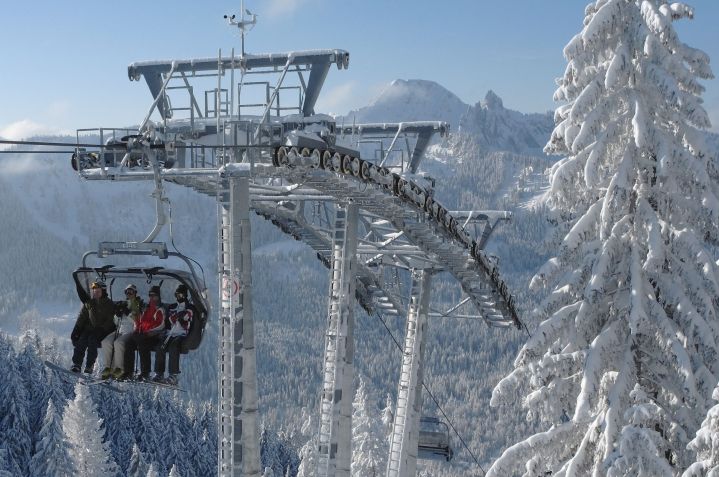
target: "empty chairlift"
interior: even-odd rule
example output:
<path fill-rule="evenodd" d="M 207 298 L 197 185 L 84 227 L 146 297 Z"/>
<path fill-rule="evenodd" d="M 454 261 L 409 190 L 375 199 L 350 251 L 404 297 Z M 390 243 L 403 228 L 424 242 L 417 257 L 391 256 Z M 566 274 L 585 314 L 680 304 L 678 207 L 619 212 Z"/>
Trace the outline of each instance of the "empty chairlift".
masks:
<path fill-rule="evenodd" d="M 450 461 L 453 456 L 453 451 L 450 446 L 450 442 L 449 429 L 447 424 L 434 417 L 421 417 L 418 448 L 418 458 L 428 460 L 441 460 Z"/>

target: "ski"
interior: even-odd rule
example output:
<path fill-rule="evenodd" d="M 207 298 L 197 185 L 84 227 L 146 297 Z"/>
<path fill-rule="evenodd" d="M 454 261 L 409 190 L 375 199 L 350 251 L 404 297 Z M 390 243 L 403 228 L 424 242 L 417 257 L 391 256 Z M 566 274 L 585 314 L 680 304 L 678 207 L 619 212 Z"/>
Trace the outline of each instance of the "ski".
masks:
<path fill-rule="evenodd" d="M 154 386 L 173 390 L 181 392 L 186 392 L 186 390 L 180 388 L 180 387 L 164 383 L 151 381 L 145 381 L 128 380 L 124 381 L 115 381 L 118 383 L 125 383 L 133 385 L 148 386 Z"/>
<path fill-rule="evenodd" d="M 120 386 L 124 384 L 138 385 L 155 386 L 174 390 L 182 392 L 186 392 L 185 390 L 173 385 L 151 381 L 120 380 L 118 380 L 111 378 L 109 378 L 104 380 L 100 379 L 96 379 L 84 383 L 90 386 L 97 385 L 103 385 L 103 384 L 115 386 Z"/>
<path fill-rule="evenodd" d="M 80 382 L 81 384 L 86 385 L 100 384 L 107 388 L 117 392 L 125 393 L 126 391 L 115 387 L 105 380 L 98 380 L 89 375 L 82 373 L 77 373 L 48 361 L 43 361 L 44 365 L 53 370 L 59 372 L 63 375 L 71 377 Z"/>
<path fill-rule="evenodd" d="M 106 379 L 97 379 L 84 383 L 89 386 L 93 386 L 105 384 L 115 386 L 121 386 L 124 384 L 132 384 L 152 386 L 157 386 L 163 388 L 171 389 L 174 391 L 186 392 L 185 390 L 173 385 L 169 384 L 162 383 L 158 383 L 151 381 L 135 381 L 128 379 L 119 380 L 110 378 Z"/>

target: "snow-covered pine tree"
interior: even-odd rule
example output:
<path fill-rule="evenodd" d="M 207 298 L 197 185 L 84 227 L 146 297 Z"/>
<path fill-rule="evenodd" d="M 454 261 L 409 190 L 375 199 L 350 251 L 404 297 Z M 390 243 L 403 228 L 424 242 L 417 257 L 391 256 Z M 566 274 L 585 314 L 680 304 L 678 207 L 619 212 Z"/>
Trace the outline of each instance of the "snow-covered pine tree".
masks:
<path fill-rule="evenodd" d="M 63 409 L 68 398 L 65 389 L 69 385 L 58 376 L 56 372 L 47 367 L 43 366 L 42 380 L 45 384 L 45 395 L 42 399 L 43 402 L 52 401 L 56 409 Z"/>
<path fill-rule="evenodd" d="M 206 402 L 201 405 L 192 421 L 192 428 L 195 442 L 193 448 L 195 449 L 193 461 L 197 476 L 209 475 L 216 472 L 217 440 L 215 433 L 212 431 L 216 429 L 217 422 L 217 418 L 212 404 Z"/>
<path fill-rule="evenodd" d="M 304 445 L 300 448 L 299 455 L 300 461 L 297 474 L 297 477 L 310 477 L 315 475 L 316 465 L 316 455 L 317 441 L 313 416 L 306 408 L 302 408 L 303 418 L 303 423 L 300 431 L 303 436 L 307 439 Z"/>
<path fill-rule="evenodd" d="M 69 402 L 64 412 L 62 423 L 63 429 L 68 446 L 68 451 L 71 463 L 75 471 L 75 475 L 91 475 L 95 476 L 115 475 L 118 470 L 107 443 L 103 442 L 102 420 L 99 415 L 95 404 L 86 385 L 78 383 L 75 388 L 75 399 Z"/>
<path fill-rule="evenodd" d="M 352 430 L 352 451 L 351 474 L 372 477 L 383 475 L 386 471 L 386 457 L 388 453 L 388 446 L 386 446 L 385 436 L 380 417 L 376 409 L 372 410 L 369 405 L 369 394 L 364 379 L 360 378 L 353 403 Z"/>
<path fill-rule="evenodd" d="M 284 476 L 286 474 L 293 476 L 297 474 L 300 461 L 297 446 L 296 432 L 284 429 L 280 429 L 278 436 L 278 441 L 280 442 L 279 453 L 279 457 L 283 470 L 280 475 Z"/>
<path fill-rule="evenodd" d="M 153 470 L 158 473 L 163 461 L 162 455 L 159 451 L 162 445 L 161 439 L 162 431 L 159 427 L 160 421 L 151 400 L 149 393 L 137 393 L 140 397 L 141 402 L 138 407 L 133 429 L 134 433 L 135 439 L 148 464 L 154 464 Z"/>
<path fill-rule="evenodd" d="M 23 371 L 19 368 L 16 354 L 11 342 L 0 332 L 0 358 L 4 362 L 0 368 L 0 441 L 8 452 L 9 470 L 16 467 L 20 469 L 22 474 L 26 474 L 30 460 L 32 443 L 31 436 L 31 430 L 27 414 L 27 410 L 30 405 L 24 385 L 21 378 Z"/>
<path fill-rule="evenodd" d="M 13 458 L 11 456 L 8 450 L 2 442 L 0 442 L 0 477 L 14 477 L 23 474 Z"/>
<path fill-rule="evenodd" d="M 35 447 L 35 452 L 30 461 L 30 475 L 36 476 L 57 477 L 70 477 L 75 475 L 72 463 L 70 461 L 65 442 L 65 438 L 62 426 L 62 418 L 58 413 L 52 400 L 48 400 L 42 427 L 38 435 L 38 441 Z"/>
<path fill-rule="evenodd" d="M 261 445 L 261 464 L 265 470 L 270 469 L 271 475 L 284 476 L 286 469 L 296 469 L 299 464 L 299 458 L 287 433 L 281 431 L 276 433 L 263 422 L 261 426 L 260 447 Z"/>
<path fill-rule="evenodd" d="M 17 357 L 18 367 L 23 370 L 22 377 L 26 391 L 28 400 L 28 419 L 31 429 L 31 433 L 34 447 L 36 440 L 36 436 L 39 432 L 43 424 L 43 419 L 47 405 L 47 398 L 49 394 L 47 387 L 48 383 L 44 380 L 45 368 L 40 357 L 42 354 L 42 343 L 38 334 L 32 330 L 27 330 L 19 338 L 21 350 Z"/>
<path fill-rule="evenodd" d="M 148 466 L 137 444 L 134 444 L 132 449 L 131 456 L 128 467 L 126 473 L 127 477 L 145 477 L 149 471 Z"/>
<path fill-rule="evenodd" d="M 168 475 L 168 477 L 180 477 L 180 474 L 178 470 L 176 465 L 173 465 Z"/>
<path fill-rule="evenodd" d="M 146 475 L 146 477 L 159 477 L 160 474 L 159 473 L 156 469 L 156 467 L 154 463 L 151 463 L 149 466 L 148 471 Z"/>
<path fill-rule="evenodd" d="M 161 429 L 158 452 L 158 463 L 162 462 L 163 466 L 158 465 L 158 471 L 162 473 L 167 472 L 173 465 L 177 466 L 177 471 L 188 477 L 194 477 L 193 465 L 189 462 L 190 453 L 186 446 L 187 437 L 190 433 L 189 422 L 183 410 L 178 404 L 179 402 L 170 397 L 166 391 L 158 387 L 155 391 L 153 397 L 153 404 L 158 420 L 157 424 Z"/>
<path fill-rule="evenodd" d="M 711 251 L 719 242 L 718 172 L 701 139 L 709 121 L 700 97 L 703 88 L 697 80 L 712 77 L 707 55 L 680 42 L 672 22 L 693 16 L 693 10 L 683 4 L 649 0 L 599 0 L 586 7 L 583 30 L 564 47 L 568 65 L 554 97 L 567 103 L 555 111 L 556 126 L 545 151 L 567 155 L 551 169 L 551 189 L 546 197 L 564 236 L 556 254 L 537 272 L 530 286 L 552 285 L 552 292 L 533 312 L 541 323 L 515 359 L 515 370 L 495 387 L 491 405 L 516 400 L 521 394 L 530 418 L 537 417 L 550 428 L 507 449 L 491 468 L 487 476 L 523 475 L 640 475 L 674 475 L 693 461 L 685 446 L 698 427 L 719 374 L 717 309 L 719 292 L 719 272 Z"/>
<path fill-rule="evenodd" d="M 392 427 L 394 419 L 394 403 L 391 396 L 388 392 L 385 399 L 385 406 L 382 410 L 382 423 L 384 431 L 385 439 L 388 446 L 391 439 L 391 435 Z"/>
<path fill-rule="evenodd" d="M 127 471 L 127 466 L 131 459 L 133 447 L 135 444 L 135 438 L 133 432 L 133 419 L 132 408 L 127 395 L 119 393 L 98 386 L 97 391 L 100 397 L 99 400 L 98 410 L 105 424 L 105 437 L 110 447 L 113 458 L 121 468 L 123 472 Z"/>
<path fill-rule="evenodd" d="M 277 441 L 276 436 L 266 425 L 264 419 L 261 424 L 260 446 L 261 452 L 261 464 L 266 474 L 268 468 L 271 470 L 280 465 L 279 461 L 278 450 L 279 444 Z"/>
<path fill-rule="evenodd" d="M 682 477 L 716 477 L 719 473 L 719 404 L 716 404 L 709 410 L 705 419 L 693 440 L 689 444 L 689 448 L 696 453 L 697 457 L 695 462 L 685 471 Z M 719 401 L 719 385 L 714 389 L 712 398 L 716 401 Z"/>

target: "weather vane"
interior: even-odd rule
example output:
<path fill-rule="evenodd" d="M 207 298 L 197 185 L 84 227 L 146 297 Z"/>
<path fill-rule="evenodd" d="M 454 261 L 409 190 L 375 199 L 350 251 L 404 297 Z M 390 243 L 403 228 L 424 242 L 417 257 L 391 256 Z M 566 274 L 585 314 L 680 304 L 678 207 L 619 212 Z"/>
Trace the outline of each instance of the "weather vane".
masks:
<path fill-rule="evenodd" d="M 257 15 L 244 8 L 244 0 L 241 3 L 240 19 L 235 21 L 236 15 L 229 16 L 224 14 L 224 18 L 228 20 L 228 24 L 237 26 L 241 33 L 241 41 L 242 55 L 244 58 L 245 52 L 245 34 L 251 30 L 255 26 Z M 248 16 L 246 20 L 245 14 Z"/>

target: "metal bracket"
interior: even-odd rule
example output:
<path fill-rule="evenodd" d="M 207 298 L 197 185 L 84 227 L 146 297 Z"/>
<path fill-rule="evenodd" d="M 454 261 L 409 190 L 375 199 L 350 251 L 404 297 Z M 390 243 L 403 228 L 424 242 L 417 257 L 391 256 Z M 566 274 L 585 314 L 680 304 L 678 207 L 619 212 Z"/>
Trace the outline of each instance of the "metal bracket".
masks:
<path fill-rule="evenodd" d="M 104 258 L 113 255 L 145 255 L 156 256 L 162 259 L 168 258 L 168 251 L 165 242 L 150 242 L 146 243 L 140 242 L 100 242 L 98 248 L 98 258 Z"/>

